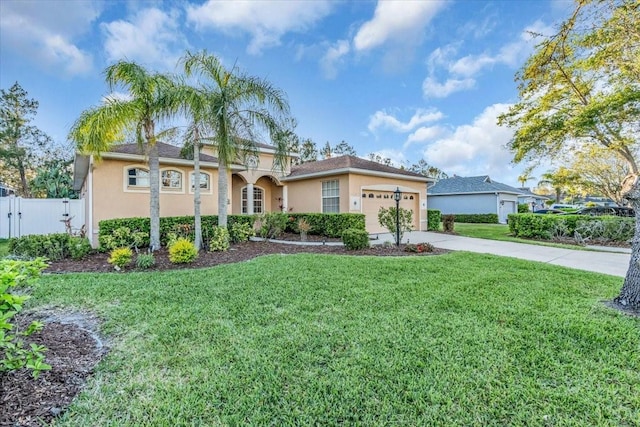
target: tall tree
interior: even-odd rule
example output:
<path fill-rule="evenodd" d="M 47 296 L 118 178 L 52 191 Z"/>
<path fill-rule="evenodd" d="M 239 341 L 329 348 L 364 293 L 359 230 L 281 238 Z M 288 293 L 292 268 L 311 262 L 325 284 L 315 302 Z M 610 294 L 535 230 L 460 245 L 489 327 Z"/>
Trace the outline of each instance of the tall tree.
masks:
<path fill-rule="evenodd" d="M 333 152 L 334 154 L 339 155 L 346 155 L 357 156 L 356 150 L 349 144 L 345 141 L 343 140 L 338 144 L 334 147 Z"/>
<path fill-rule="evenodd" d="M 198 53 L 187 52 L 184 59 L 185 72 L 200 78 L 201 90 L 207 94 L 211 107 L 208 119 L 209 125 L 213 132 L 212 139 L 219 164 L 218 197 L 218 225 L 227 226 L 228 174 L 228 166 L 257 151 L 258 132 L 262 130 L 266 131 L 275 147 L 274 170 L 284 171 L 287 165 L 288 141 L 280 137 L 286 120 L 289 119 L 289 106 L 284 93 L 265 80 L 243 74 L 234 68 L 229 71 L 216 56 L 203 51 Z"/>
<path fill-rule="evenodd" d="M 384 157 L 376 153 L 369 153 L 368 157 L 370 161 L 373 161 L 387 166 L 391 166 L 392 162 L 390 158 Z"/>
<path fill-rule="evenodd" d="M 579 186 L 579 181 L 580 177 L 570 170 L 563 166 L 556 170 L 547 172 L 541 175 L 541 179 L 538 184 L 540 186 L 547 186 L 552 188 L 555 195 L 556 203 L 561 203 L 562 193 L 573 194 L 577 193 L 577 186 Z"/>
<path fill-rule="evenodd" d="M 316 144 L 309 137 L 301 142 L 299 150 L 299 157 L 297 162 L 299 164 L 317 161 L 319 154 Z"/>
<path fill-rule="evenodd" d="M 524 188 L 527 182 L 531 180 L 535 180 L 536 179 L 531 173 L 531 169 L 527 168 L 522 174 L 517 177 L 517 181 L 520 183 L 522 188 Z"/>
<path fill-rule="evenodd" d="M 17 190 L 18 194 L 25 197 L 31 196 L 29 175 L 34 173 L 35 168 L 40 165 L 46 150 L 51 143 L 50 137 L 36 127 L 30 124 L 36 115 L 39 104 L 35 99 L 29 99 L 26 91 L 16 82 L 8 90 L 0 89 L 0 162 L 2 166 L 2 181 Z"/>
<path fill-rule="evenodd" d="M 323 147 L 320 151 L 320 154 L 323 159 L 326 159 L 331 158 L 332 154 L 332 149 L 330 143 L 327 141 Z"/>
<path fill-rule="evenodd" d="M 448 175 L 437 167 L 428 164 L 425 159 L 421 159 L 416 163 L 411 165 L 408 169 L 410 171 L 424 175 L 424 176 L 434 178 L 439 180 L 442 179 L 447 179 Z"/>
<path fill-rule="evenodd" d="M 639 169 L 633 147 L 637 145 L 640 132 L 640 63 L 639 58 L 640 34 L 640 4 L 635 0 L 577 0 L 572 15 L 562 23 L 557 33 L 549 37 L 544 37 L 516 77 L 520 100 L 499 118 L 499 123 L 516 129 L 508 147 L 513 151 L 515 161 L 554 157 L 567 150 L 583 150 L 584 143 L 593 143 L 615 152 L 627 162 L 632 173 L 625 181 L 625 196 L 636 210 L 636 229 L 628 272 L 619 295 L 614 301 L 625 307 L 640 308 L 640 188 Z"/>
<path fill-rule="evenodd" d="M 171 79 L 165 75 L 150 72 L 143 67 L 133 62 L 119 61 L 105 69 L 106 80 L 111 91 L 117 88 L 123 88 L 127 93 L 128 97 L 107 97 L 103 104 L 84 111 L 72 126 L 69 136 L 81 152 L 98 156 L 116 144 L 123 142 L 126 134 L 133 132 L 137 141 L 143 148 L 148 158 L 150 199 L 150 249 L 155 250 L 160 248 L 160 229 L 159 225 L 160 211 L 159 195 L 160 191 L 159 160 L 157 141 L 156 125 L 174 114 L 177 106 L 170 95 L 175 86 Z"/>
<path fill-rule="evenodd" d="M 574 174 L 578 180 L 580 186 L 583 191 L 589 194 L 604 196 L 613 200 L 620 205 L 626 204 L 621 192 L 623 179 L 630 173 L 629 164 L 613 151 L 607 150 L 595 145 L 589 147 L 585 147 L 585 151 L 580 151 L 575 154 L 567 166 Z"/>
<path fill-rule="evenodd" d="M 75 199 L 78 197 L 77 192 L 73 190 L 72 166 L 73 160 L 58 159 L 46 160 L 43 165 L 35 170 L 35 176 L 30 183 L 32 195 L 36 197 L 49 198 L 70 198 Z"/>

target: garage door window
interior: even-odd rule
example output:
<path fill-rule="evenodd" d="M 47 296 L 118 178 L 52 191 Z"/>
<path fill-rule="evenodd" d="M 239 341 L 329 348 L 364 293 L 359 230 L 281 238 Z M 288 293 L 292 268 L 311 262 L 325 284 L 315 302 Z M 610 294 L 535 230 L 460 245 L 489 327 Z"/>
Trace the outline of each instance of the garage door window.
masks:
<path fill-rule="evenodd" d="M 322 182 L 322 213 L 339 213 L 339 180 L 328 181 Z"/>

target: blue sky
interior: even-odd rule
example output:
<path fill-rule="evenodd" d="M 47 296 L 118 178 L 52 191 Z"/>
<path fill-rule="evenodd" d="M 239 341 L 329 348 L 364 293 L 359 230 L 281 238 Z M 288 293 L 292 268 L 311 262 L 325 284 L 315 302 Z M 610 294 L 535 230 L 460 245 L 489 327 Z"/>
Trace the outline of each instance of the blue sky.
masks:
<path fill-rule="evenodd" d="M 346 140 L 362 158 L 373 152 L 392 159 L 396 165 L 416 162 L 422 158 L 449 174 L 467 176 L 487 174 L 500 182 L 518 186 L 516 179 L 526 165 L 511 164 L 512 155 L 504 148 L 512 131 L 497 126 L 496 117 L 518 99 L 514 76 L 536 44 L 529 33 L 552 34 L 555 23 L 567 16 L 573 6 L 570 0 L 348 1 L 307 0 L 303 1 L 171 1 L 1 0 L 0 5 L 0 87 L 7 89 L 16 81 L 41 104 L 35 124 L 61 144 L 65 142 L 69 128 L 83 110 L 98 104 L 108 93 L 103 74 L 105 67 L 120 59 L 134 60 L 153 70 L 175 72 L 177 59 L 187 50 L 205 49 L 219 56 L 228 67 L 237 64 L 244 72 L 267 79 L 287 93 L 293 114 L 298 122 L 297 133 L 303 138 L 310 138 L 320 147 L 328 141 L 333 145 Z"/>

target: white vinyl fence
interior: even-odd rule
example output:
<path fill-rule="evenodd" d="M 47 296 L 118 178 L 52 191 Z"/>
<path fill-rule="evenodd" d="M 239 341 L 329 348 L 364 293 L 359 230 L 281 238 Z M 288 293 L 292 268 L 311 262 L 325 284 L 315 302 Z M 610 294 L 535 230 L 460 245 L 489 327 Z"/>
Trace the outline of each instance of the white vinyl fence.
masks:
<path fill-rule="evenodd" d="M 19 237 L 34 234 L 62 233 L 66 231 L 64 220 L 70 218 L 72 229 L 77 232 L 85 223 L 84 214 L 84 201 L 68 199 L 33 199 L 11 196 L 7 197 L 0 197 L 0 238 Z"/>

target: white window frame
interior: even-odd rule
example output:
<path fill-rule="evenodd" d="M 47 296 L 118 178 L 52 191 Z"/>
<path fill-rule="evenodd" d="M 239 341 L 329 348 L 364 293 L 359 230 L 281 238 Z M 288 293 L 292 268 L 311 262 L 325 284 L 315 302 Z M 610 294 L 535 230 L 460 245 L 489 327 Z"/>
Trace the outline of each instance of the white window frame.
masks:
<path fill-rule="evenodd" d="M 201 194 L 212 194 L 212 186 L 213 178 L 211 173 L 200 171 L 201 178 L 202 180 L 202 176 L 206 176 L 208 178 L 207 183 L 207 187 L 205 188 L 201 187 Z M 194 194 L 194 186 L 193 184 L 195 176 L 195 172 L 191 171 L 189 174 L 189 193 Z"/>
<path fill-rule="evenodd" d="M 141 165 L 128 165 L 123 168 L 123 190 L 126 192 L 148 192 L 150 187 L 150 181 L 149 171 L 148 167 Z M 142 171 L 146 173 L 146 185 L 141 185 L 137 184 L 137 181 L 142 178 L 138 174 L 134 175 L 130 175 L 130 170 Z M 136 184 L 130 186 L 130 179 L 133 178 L 136 180 Z"/>
<path fill-rule="evenodd" d="M 340 213 L 340 189 L 339 180 L 335 180 L 323 181 L 321 187 L 322 213 Z"/>
<path fill-rule="evenodd" d="M 265 195 L 266 193 L 264 188 L 254 185 L 253 189 L 254 189 L 253 205 L 254 209 L 253 214 L 260 214 L 265 212 Z M 247 214 L 248 209 L 247 192 L 247 188 L 246 186 L 241 189 L 241 210 L 242 214 Z M 260 195 L 260 198 L 256 198 L 257 191 Z M 255 209 L 257 208 L 256 202 L 259 202 L 259 209 Z"/>
<path fill-rule="evenodd" d="M 165 168 L 160 170 L 160 185 L 161 191 L 165 192 L 169 192 L 173 193 L 178 192 L 182 193 L 184 188 L 184 172 L 180 170 L 172 168 Z M 169 173 L 175 173 L 179 175 L 179 186 L 165 185 L 165 180 L 162 175 L 168 172 Z M 174 180 L 171 177 L 170 180 Z"/>

